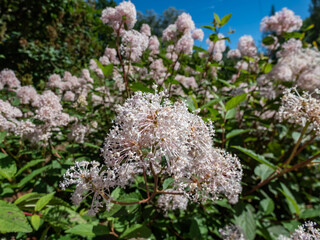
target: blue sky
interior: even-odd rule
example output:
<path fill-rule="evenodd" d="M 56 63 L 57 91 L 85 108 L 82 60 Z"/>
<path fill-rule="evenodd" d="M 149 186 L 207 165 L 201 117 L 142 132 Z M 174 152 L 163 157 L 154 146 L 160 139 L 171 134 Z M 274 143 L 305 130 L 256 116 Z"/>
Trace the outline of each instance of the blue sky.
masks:
<path fill-rule="evenodd" d="M 292 10 L 303 19 L 309 16 L 309 11 L 310 0 L 194 0 L 192 1 L 184 0 L 130 0 L 135 4 L 137 11 L 145 12 L 148 9 L 153 9 L 156 13 L 161 13 L 167 8 L 172 6 L 183 10 L 191 15 L 197 27 L 201 27 L 203 25 L 209 25 L 213 18 L 213 12 L 215 12 L 221 17 L 232 12 L 232 16 L 228 24 L 223 27 L 222 33 L 227 33 L 230 28 L 235 30 L 235 33 L 229 35 L 231 42 L 231 47 L 236 48 L 238 40 L 242 35 L 248 34 L 253 36 L 257 44 L 261 43 L 260 22 L 263 17 L 269 15 L 272 5 L 275 6 L 276 11 L 281 10 L 284 6 Z M 205 47 L 205 40 L 201 43 L 197 43 L 197 45 Z M 208 37 L 209 31 L 205 30 L 205 37 Z"/>

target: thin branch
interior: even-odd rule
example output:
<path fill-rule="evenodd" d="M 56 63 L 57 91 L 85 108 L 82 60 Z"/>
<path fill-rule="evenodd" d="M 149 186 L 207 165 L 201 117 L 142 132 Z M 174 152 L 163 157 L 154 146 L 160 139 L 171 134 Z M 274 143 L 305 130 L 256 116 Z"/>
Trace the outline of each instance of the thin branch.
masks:
<path fill-rule="evenodd" d="M 306 124 L 303 129 L 297 142 L 294 147 L 294 148 L 291 153 L 289 157 L 285 162 L 283 165 L 284 167 L 285 165 L 285 167 L 289 165 L 291 161 L 294 157 L 297 150 L 302 140 L 304 135 L 307 130 L 307 129 L 310 124 L 311 123 L 306 123 Z"/>
<path fill-rule="evenodd" d="M 279 174 L 274 175 L 275 172 L 271 174 L 268 178 L 261 182 L 250 190 L 250 191 L 245 194 L 245 196 L 250 194 L 254 192 L 258 189 L 272 181 L 272 180 L 280 177 L 284 175 L 284 174 L 303 167 L 307 165 L 315 159 L 319 157 L 320 157 L 320 152 L 312 157 L 302 162 L 298 163 L 293 166 L 289 168 L 286 168 L 279 172 L 277 173 Z"/>

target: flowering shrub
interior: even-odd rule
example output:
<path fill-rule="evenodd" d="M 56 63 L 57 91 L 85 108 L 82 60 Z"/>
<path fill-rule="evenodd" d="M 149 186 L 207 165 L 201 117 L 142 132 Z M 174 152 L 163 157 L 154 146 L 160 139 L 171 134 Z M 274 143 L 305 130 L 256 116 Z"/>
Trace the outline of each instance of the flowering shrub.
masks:
<path fill-rule="evenodd" d="M 263 18 L 260 31 L 270 34 L 262 40 L 266 52 L 259 52 L 256 43 L 250 35 L 241 36 L 237 49 L 227 50 L 228 33 L 223 32 L 223 26 L 230 20 L 231 14 L 221 18 L 215 13 L 212 25 L 202 26 L 212 31 L 207 40 L 207 50 L 196 46 L 194 41 L 203 41 L 204 31 L 196 28 L 191 16 L 185 12 L 163 31 L 162 39 L 152 35 L 152 29 L 144 23 L 139 31 L 134 29 L 136 21 L 136 8 L 131 2 L 124 1 L 114 8 L 108 7 L 102 12 L 101 21 L 113 29 L 111 39 L 102 56 L 88 60 L 88 69 L 83 69 L 77 76 L 67 72 L 63 75 L 53 74 L 49 76 L 44 91 L 20 82 L 13 71 L 4 68 L 0 73 L 0 178 L 1 182 L 0 229 L 5 238 L 74 239 L 88 238 L 159 239 L 319 239 L 319 231 L 316 227 L 320 214 L 318 149 L 319 131 L 319 50 L 304 42 L 301 18 L 285 8 L 271 17 Z"/>

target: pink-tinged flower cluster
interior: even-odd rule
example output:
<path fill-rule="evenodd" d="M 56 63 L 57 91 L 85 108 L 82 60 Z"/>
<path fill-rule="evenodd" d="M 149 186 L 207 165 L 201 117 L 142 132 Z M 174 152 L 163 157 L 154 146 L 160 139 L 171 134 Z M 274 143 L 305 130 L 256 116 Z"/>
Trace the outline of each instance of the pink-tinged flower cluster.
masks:
<path fill-rule="evenodd" d="M 260 31 L 263 32 L 274 32 L 280 35 L 285 32 L 291 32 L 296 31 L 300 29 L 303 23 L 302 19 L 298 16 L 294 14 L 294 12 L 286 8 L 284 8 L 280 11 L 275 13 L 275 15 L 269 17 L 267 16 L 263 18 L 260 24 Z"/>
<path fill-rule="evenodd" d="M 166 76 L 167 69 L 163 64 L 163 63 L 162 59 L 156 59 L 151 63 L 149 67 L 151 71 L 150 70 L 150 75 L 151 73 L 153 79 L 158 83 L 156 84 L 162 84 L 164 80 L 165 74 Z"/>
<path fill-rule="evenodd" d="M 87 134 L 89 129 L 85 126 L 81 124 L 75 123 L 74 123 L 71 128 L 71 132 L 68 135 L 68 139 L 75 142 L 76 143 L 83 143 L 86 135 Z"/>
<path fill-rule="evenodd" d="M 195 25 L 190 14 L 184 13 L 182 13 L 177 19 L 175 23 L 177 27 L 177 29 L 180 33 L 187 34 L 191 32 L 191 31 L 195 29 Z"/>
<path fill-rule="evenodd" d="M 111 63 L 115 65 L 116 65 L 120 64 L 119 60 L 117 56 L 116 50 L 113 48 L 108 48 L 108 47 L 105 49 L 104 56 L 107 57 L 108 61 L 108 64 L 104 64 L 107 65 Z"/>
<path fill-rule="evenodd" d="M 196 40 L 202 41 L 204 37 L 204 33 L 202 29 L 195 29 L 192 33 L 192 37 L 195 41 Z"/>
<path fill-rule="evenodd" d="M 114 8 L 108 7 L 102 11 L 102 14 L 101 19 L 103 23 L 108 25 L 112 27 L 114 29 L 115 33 L 118 31 L 121 33 L 125 28 L 125 24 L 127 28 L 128 29 L 132 29 L 137 21 L 136 16 L 136 9 L 134 5 L 129 1 L 124 1 Z"/>
<path fill-rule="evenodd" d="M 17 108 L 13 106 L 8 102 L 0 99 L 0 131 L 9 130 L 13 131 L 18 121 L 17 118 L 18 118 L 22 117 L 22 112 Z"/>
<path fill-rule="evenodd" d="M 242 56 L 244 56 L 253 57 L 257 55 L 257 48 L 255 44 L 254 39 L 249 35 L 243 35 L 239 40 L 238 45 L 238 49 L 240 52 Z"/>
<path fill-rule="evenodd" d="M 20 99 L 20 103 L 23 104 L 28 104 L 37 105 L 38 98 L 38 94 L 34 87 L 32 86 L 22 86 L 24 87 L 20 87 L 16 92 L 17 97 Z"/>
<path fill-rule="evenodd" d="M 191 54 L 193 49 L 194 41 L 192 37 L 190 35 L 186 34 L 187 35 L 183 35 L 178 41 L 176 45 L 176 49 L 177 53 Z"/>
<path fill-rule="evenodd" d="M 157 37 L 158 36 L 152 36 L 149 38 L 149 42 L 148 49 L 152 50 L 151 51 L 151 55 L 154 55 L 159 54 L 160 51 L 159 50 L 160 43 Z"/>
<path fill-rule="evenodd" d="M 147 49 L 148 45 L 148 37 L 145 35 L 135 30 L 131 30 L 125 32 L 122 38 L 122 42 L 120 47 L 121 51 L 121 52 L 126 58 L 126 59 L 130 60 L 134 62 L 138 62 L 144 51 Z"/>
<path fill-rule="evenodd" d="M 20 82 L 17 78 L 15 74 L 12 70 L 6 69 L 5 69 L 0 72 L 0 90 L 1 90 L 5 87 L 6 87 L 10 90 L 12 90 L 20 87 Z"/>
<path fill-rule="evenodd" d="M 170 24 L 163 32 L 163 36 L 162 37 L 163 41 L 171 41 L 178 42 L 177 46 L 178 44 L 179 46 L 179 41 L 183 38 L 185 38 L 184 42 L 188 37 L 188 44 L 193 44 L 189 38 L 193 40 L 200 40 L 202 41 L 204 34 L 202 30 L 200 29 L 195 29 L 195 25 L 190 15 L 186 13 L 182 13 L 178 18 L 174 24 Z M 183 49 L 180 42 L 180 46 L 179 49 L 180 51 Z M 186 45 L 185 43 L 182 45 Z"/>
<path fill-rule="evenodd" d="M 317 88 L 320 88 L 320 53 L 317 49 L 313 48 L 302 48 L 302 44 L 300 40 L 295 40 L 293 39 L 283 44 L 281 50 L 276 54 L 279 58 L 277 63 L 269 73 L 264 78 L 274 81 L 289 81 L 295 83 L 293 84 L 304 90 L 313 91 Z"/>
<path fill-rule="evenodd" d="M 194 89 L 198 87 L 198 85 L 194 77 L 187 77 L 183 75 L 178 75 L 174 78 L 178 81 L 186 88 L 194 88 Z"/>
<path fill-rule="evenodd" d="M 149 25 L 147 24 L 142 24 L 141 28 L 140 29 L 140 33 L 141 33 L 149 37 L 151 36 L 151 30 Z"/>
<path fill-rule="evenodd" d="M 223 56 L 223 52 L 224 52 L 226 48 L 225 44 L 224 35 L 220 33 L 218 35 L 218 41 L 214 42 L 209 39 L 206 40 L 207 44 L 209 45 L 208 49 L 209 57 L 209 59 L 211 55 L 212 57 L 212 59 L 216 61 L 221 61 Z"/>
<path fill-rule="evenodd" d="M 88 90 L 92 88 L 93 79 L 90 77 L 90 73 L 87 69 L 83 69 L 82 72 L 82 76 L 78 78 L 78 77 L 74 76 L 69 72 L 65 71 L 63 79 L 58 74 L 54 74 L 50 76 L 48 81 L 47 83 L 47 87 L 51 89 L 58 89 L 62 91 L 71 91 L 77 94 L 80 94 L 84 92 L 88 92 Z"/>
<path fill-rule="evenodd" d="M 230 50 L 229 50 L 227 54 L 227 58 L 239 58 L 241 57 L 241 53 L 240 53 L 239 49 L 232 49 Z"/>
<path fill-rule="evenodd" d="M 177 34 L 177 28 L 176 24 L 171 24 L 163 31 L 162 40 L 165 41 L 172 41 L 176 40 Z"/>
<path fill-rule="evenodd" d="M 293 53 L 293 52 L 297 52 L 302 48 L 302 44 L 301 40 L 296 39 L 292 38 L 286 42 L 282 44 L 281 49 L 282 47 L 281 51 L 277 52 L 277 56 L 278 58 L 285 57 Z"/>

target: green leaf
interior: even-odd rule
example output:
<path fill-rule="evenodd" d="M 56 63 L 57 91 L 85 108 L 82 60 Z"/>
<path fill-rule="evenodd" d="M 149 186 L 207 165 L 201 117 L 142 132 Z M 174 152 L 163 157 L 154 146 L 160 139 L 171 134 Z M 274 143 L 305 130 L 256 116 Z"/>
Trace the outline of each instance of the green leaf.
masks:
<path fill-rule="evenodd" d="M 197 46 L 193 46 L 193 50 L 203 52 L 208 52 L 206 50 L 202 48 Z M 198 66 L 197 64 L 196 67 Z"/>
<path fill-rule="evenodd" d="M 318 206 L 314 208 L 311 208 L 303 210 L 299 216 L 299 217 L 304 219 L 309 218 L 311 218 L 320 217 L 320 206 Z"/>
<path fill-rule="evenodd" d="M 269 233 L 274 236 L 274 239 L 277 239 L 275 238 L 281 236 L 279 235 L 288 236 L 289 234 L 289 233 L 283 226 L 279 225 L 274 225 L 270 227 L 269 226 L 268 231 Z"/>
<path fill-rule="evenodd" d="M 228 110 L 225 116 L 225 118 L 226 120 L 234 118 L 236 114 L 236 110 L 237 109 L 233 108 L 229 110 Z"/>
<path fill-rule="evenodd" d="M 229 110 L 236 107 L 237 106 L 246 99 L 247 94 L 245 93 L 240 95 L 239 95 L 232 98 L 225 104 L 226 110 Z"/>
<path fill-rule="evenodd" d="M 168 178 L 164 180 L 163 185 L 163 189 L 167 189 L 174 181 L 174 179 L 172 178 Z"/>
<path fill-rule="evenodd" d="M 200 27 L 205 28 L 210 30 L 215 31 L 216 31 L 216 28 L 213 26 L 205 25 Z"/>
<path fill-rule="evenodd" d="M 223 98 L 218 98 L 211 100 L 199 108 L 202 110 L 211 106 L 217 103 L 218 103 L 218 102 L 223 100 Z"/>
<path fill-rule="evenodd" d="M 252 131 L 252 129 L 235 129 L 233 130 L 226 135 L 226 139 L 229 139 L 242 134 L 245 133 Z"/>
<path fill-rule="evenodd" d="M 219 16 L 215 13 L 214 14 L 214 19 L 216 22 L 216 23 L 220 24 L 220 20 Z"/>
<path fill-rule="evenodd" d="M 55 193 L 55 192 L 48 194 L 40 198 L 37 202 L 35 206 L 35 211 L 39 211 L 49 203 L 53 197 Z"/>
<path fill-rule="evenodd" d="M 91 143 L 85 142 L 82 144 L 85 145 L 85 146 L 97 149 L 100 149 L 100 147 Z"/>
<path fill-rule="evenodd" d="M 209 37 L 210 41 L 215 42 L 217 42 L 219 40 L 219 36 L 217 34 L 213 33 L 214 34 L 210 34 Z"/>
<path fill-rule="evenodd" d="M 16 187 L 20 188 L 22 187 L 29 182 L 36 176 L 42 173 L 50 167 L 48 166 L 44 166 L 46 167 L 43 167 L 39 169 L 37 169 L 33 171 L 21 180 L 16 186 Z"/>
<path fill-rule="evenodd" d="M 256 168 L 255 166 L 254 172 L 256 175 L 260 177 L 262 181 L 268 178 L 274 171 L 273 169 L 268 166 L 264 164 L 259 164 Z"/>
<path fill-rule="evenodd" d="M 113 71 L 113 64 L 111 64 L 104 66 L 96 59 L 94 59 L 98 66 L 102 71 L 105 77 L 107 77 L 111 75 L 112 75 Z"/>
<path fill-rule="evenodd" d="M 265 159 L 265 157 L 261 155 L 257 154 L 253 151 L 249 149 L 244 148 L 240 146 L 231 146 L 234 148 L 239 150 L 252 158 L 257 161 L 270 167 L 275 170 L 277 169 L 277 167 Z"/>
<path fill-rule="evenodd" d="M 267 63 L 264 69 L 264 73 L 269 73 L 272 69 L 272 64 L 271 63 Z"/>
<path fill-rule="evenodd" d="M 206 237 L 208 233 L 208 229 L 206 225 L 206 222 L 204 218 L 199 218 L 201 217 L 197 216 L 193 218 L 191 223 L 189 235 L 190 237 L 190 239 L 206 239 Z"/>
<path fill-rule="evenodd" d="M 197 109 L 195 105 L 195 103 L 192 98 L 193 97 L 189 96 L 186 101 L 188 108 L 191 112 L 195 111 Z"/>
<path fill-rule="evenodd" d="M 9 203 L 5 201 L 0 200 L 0 232 L 2 233 L 15 232 L 23 232 L 25 233 L 32 232 L 32 229 L 29 224 L 23 212 L 15 205 L 11 203 Z"/>
<path fill-rule="evenodd" d="M 28 162 L 20 169 L 19 170 L 16 174 L 15 177 L 16 177 L 21 174 L 21 173 L 27 169 L 28 169 L 38 164 L 39 163 L 43 162 L 46 160 L 44 159 L 40 159 L 36 160 L 33 160 L 29 162 Z"/>
<path fill-rule="evenodd" d="M 67 207 L 61 206 L 55 206 L 53 207 L 47 208 L 42 211 L 43 216 L 43 220 L 51 224 L 52 226 L 64 229 L 69 229 L 75 225 L 84 224 L 87 222 L 83 219 L 80 214 L 71 209 Z"/>
<path fill-rule="evenodd" d="M 260 202 L 260 207 L 262 208 L 263 212 L 264 215 L 268 215 L 272 213 L 274 210 L 275 206 L 273 200 L 270 198 L 266 198 L 261 201 Z"/>
<path fill-rule="evenodd" d="M 153 93 L 154 93 L 154 90 L 147 87 L 142 83 L 140 82 L 134 82 L 136 83 L 132 83 L 130 86 L 130 89 L 134 91 L 148 92 Z"/>
<path fill-rule="evenodd" d="M 279 190 L 286 198 L 290 211 L 293 215 L 295 212 L 298 216 L 300 214 L 300 210 L 298 205 L 293 195 L 289 189 L 282 183 L 280 183 L 282 188 L 282 191 L 280 188 Z"/>
<path fill-rule="evenodd" d="M 2 142 L 6 136 L 7 135 L 7 131 L 1 131 L 0 134 L 0 143 L 2 143 Z"/>
<path fill-rule="evenodd" d="M 109 229 L 107 226 L 101 225 L 96 225 L 89 223 L 87 224 L 81 224 L 73 227 L 67 230 L 66 229 L 66 233 L 69 233 L 82 236 L 85 237 L 92 237 L 105 235 L 109 234 Z"/>
<path fill-rule="evenodd" d="M 274 37 L 270 36 L 266 36 L 268 37 L 263 38 L 262 43 L 267 46 L 272 45 L 275 41 Z"/>
<path fill-rule="evenodd" d="M 240 215 L 241 216 L 236 216 L 235 219 L 236 225 L 240 226 L 242 230 L 243 230 L 247 240 L 251 240 L 255 239 L 256 231 L 256 222 L 254 216 L 254 215 L 251 210 L 247 207 L 248 208 L 244 209 Z"/>
<path fill-rule="evenodd" d="M 313 27 L 314 29 L 314 24 L 312 24 L 307 27 L 301 30 L 303 31 L 307 31 L 312 29 Z"/>
<path fill-rule="evenodd" d="M 36 231 L 39 229 L 41 222 L 40 216 L 35 214 L 36 215 L 32 215 L 31 220 L 31 224 Z"/>
<path fill-rule="evenodd" d="M 305 33 L 294 32 L 290 32 L 289 34 L 289 32 L 285 32 L 283 35 L 286 41 L 290 39 L 291 38 L 296 38 L 303 39 L 305 35 Z"/>
<path fill-rule="evenodd" d="M 134 224 L 134 225 L 126 229 L 122 235 L 119 237 L 122 238 L 128 239 L 133 238 L 147 238 L 151 237 L 152 233 L 150 229 L 144 225 L 138 224 Z"/>
<path fill-rule="evenodd" d="M 33 192 L 29 193 L 28 193 L 24 195 L 23 195 L 17 199 L 14 203 L 14 204 L 18 205 L 23 202 L 30 198 L 35 196 L 38 195 L 39 195 L 39 193 Z"/>
<path fill-rule="evenodd" d="M 15 161 L 9 156 L 5 154 L 1 153 L 0 154 L 0 175 L 7 179 L 9 180 L 7 181 L 12 181 L 12 178 L 15 174 L 17 170 L 17 167 Z"/>
<path fill-rule="evenodd" d="M 233 87 L 234 86 L 227 81 L 222 79 L 217 79 L 218 81 L 229 87 Z"/>
<path fill-rule="evenodd" d="M 230 19 L 232 15 L 232 13 L 226 15 L 221 19 L 220 24 L 220 26 L 222 26 L 226 24 Z"/>

